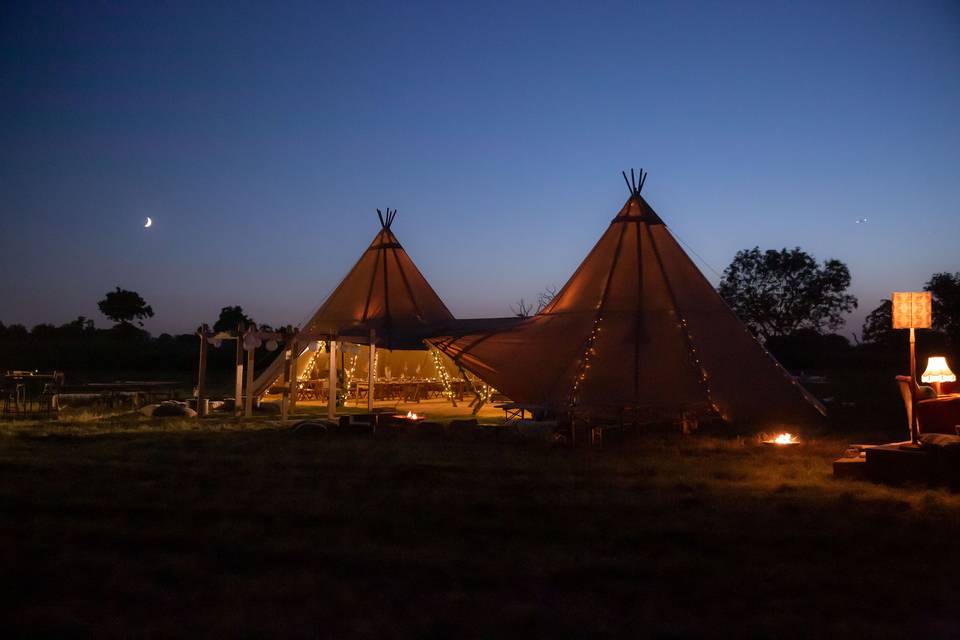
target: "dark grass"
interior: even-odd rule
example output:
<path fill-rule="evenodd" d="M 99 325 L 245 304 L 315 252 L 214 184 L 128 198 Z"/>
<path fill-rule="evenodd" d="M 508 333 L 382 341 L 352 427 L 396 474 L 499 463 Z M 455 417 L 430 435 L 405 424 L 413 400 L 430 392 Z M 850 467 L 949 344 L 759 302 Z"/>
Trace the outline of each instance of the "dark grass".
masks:
<path fill-rule="evenodd" d="M 649 438 L 622 450 L 571 450 L 540 444 L 475 440 L 374 439 L 309 436 L 267 429 L 214 432 L 206 430 L 79 435 L 0 436 L 0 569 L 7 587 L 0 616 L 9 632 L 37 634 L 156 635 L 259 635 L 395 637 L 731 635 L 804 636 L 849 634 L 857 637 L 948 636 L 960 634 L 960 496 L 923 489 L 894 489 L 830 479 L 830 463 L 845 444 L 833 439 L 785 452 L 736 441 Z"/>

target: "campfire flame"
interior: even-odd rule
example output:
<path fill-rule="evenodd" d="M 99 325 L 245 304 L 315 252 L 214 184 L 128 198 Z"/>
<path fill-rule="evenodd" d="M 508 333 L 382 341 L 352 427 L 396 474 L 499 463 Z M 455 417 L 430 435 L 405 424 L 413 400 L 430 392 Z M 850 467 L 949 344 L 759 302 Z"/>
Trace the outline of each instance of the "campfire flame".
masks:
<path fill-rule="evenodd" d="M 789 433 L 781 433 L 774 437 L 771 441 L 776 444 L 781 445 L 795 444 L 799 441 L 797 437 Z"/>
<path fill-rule="evenodd" d="M 420 416 L 418 414 L 411 411 L 407 411 L 409 412 L 405 415 L 407 419 L 415 420 L 419 419 Z"/>

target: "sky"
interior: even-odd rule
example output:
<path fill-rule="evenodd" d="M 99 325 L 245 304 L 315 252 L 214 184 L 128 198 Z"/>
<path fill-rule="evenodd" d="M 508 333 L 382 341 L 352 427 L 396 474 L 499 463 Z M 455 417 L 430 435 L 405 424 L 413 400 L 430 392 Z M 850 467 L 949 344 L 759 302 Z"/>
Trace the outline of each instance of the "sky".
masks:
<path fill-rule="evenodd" d="M 960 4 L 953 2 L 764 2 L 445 2 L 3 3 L 0 11 L 0 319 L 5 324 L 65 323 L 81 314 L 109 327 L 95 303 L 116 286 L 140 292 L 156 313 L 145 325 L 153 334 L 187 332 L 216 318 L 221 306 L 240 304 L 256 320 L 276 325 L 303 323 L 343 277 L 379 230 L 375 207 L 399 209 L 393 231 L 456 317 L 509 316 L 511 303 L 565 283 L 629 195 L 619 172 L 634 167 L 650 171 L 643 194 L 674 232 L 703 259 L 694 259 L 712 283 L 740 249 L 800 247 L 819 259 L 838 258 L 848 264 L 859 305 L 843 333 L 858 332 L 866 314 L 894 290 L 919 290 L 933 272 L 960 270 Z"/>

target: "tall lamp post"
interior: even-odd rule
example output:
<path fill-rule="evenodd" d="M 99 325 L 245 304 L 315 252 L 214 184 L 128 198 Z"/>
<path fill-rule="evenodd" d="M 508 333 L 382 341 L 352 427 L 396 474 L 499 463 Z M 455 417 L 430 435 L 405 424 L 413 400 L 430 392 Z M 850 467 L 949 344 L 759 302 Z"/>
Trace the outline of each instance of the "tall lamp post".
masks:
<path fill-rule="evenodd" d="M 909 329 L 911 389 L 916 385 L 915 328 L 930 328 L 932 324 L 932 301 L 930 292 L 892 292 L 892 323 L 894 329 Z"/>

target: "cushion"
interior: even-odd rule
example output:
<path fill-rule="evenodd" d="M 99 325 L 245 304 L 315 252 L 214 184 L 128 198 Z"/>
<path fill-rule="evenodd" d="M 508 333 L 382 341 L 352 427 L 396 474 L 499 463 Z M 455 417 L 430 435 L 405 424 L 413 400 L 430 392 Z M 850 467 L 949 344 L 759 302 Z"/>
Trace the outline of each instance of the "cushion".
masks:
<path fill-rule="evenodd" d="M 926 433 L 920 436 L 920 441 L 925 447 L 952 448 L 960 448 L 960 435 L 952 435 L 936 433 Z"/>
<path fill-rule="evenodd" d="M 917 392 L 917 400 L 933 399 L 937 397 L 936 391 L 933 387 L 929 386 L 919 385 Z"/>

